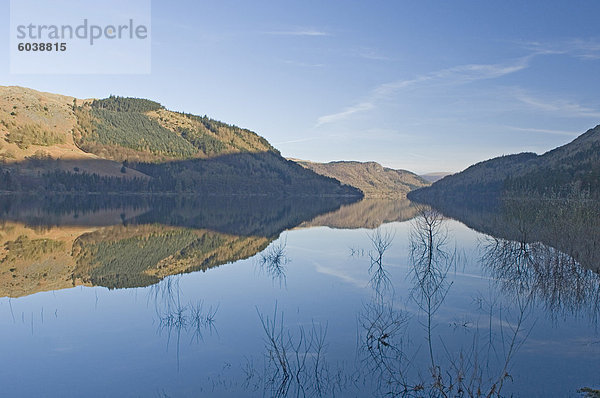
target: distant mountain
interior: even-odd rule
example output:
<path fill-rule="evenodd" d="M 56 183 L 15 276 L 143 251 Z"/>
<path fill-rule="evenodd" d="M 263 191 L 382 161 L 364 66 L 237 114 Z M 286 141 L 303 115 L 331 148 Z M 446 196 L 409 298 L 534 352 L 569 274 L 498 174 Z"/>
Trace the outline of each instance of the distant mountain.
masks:
<path fill-rule="evenodd" d="M 115 97 L 104 99 L 84 100 L 17 87 L 0 87 L 0 191 L 19 192 L 149 192 L 153 193 L 186 192 L 213 194 L 344 195 L 362 196 L 358 190 L 342 185 L 336 180 L 319 175 L 283 158 L 264 138 L 249 130 L 201 116 L 169 111 L 157 102 L 144 99 Z"/>
<path fill-rule="evenodd" d="M 396 170 L 384 167 L 377 163 L 373 162 L 340 161 L 327 163 L 318 163 L 300 160 L 296 160 L 300 165 L 317 173 L 329 177 L 334 178 L 344 184 L 352 186 L 361 190 L 365 196 L 373 198 L 377 197 L 382 198 L 386 197 L 405 198 L 407 193 L 415 189 L 427 186 L 428 182 L 414 173 L 404 170 Z"/>
<path fill-rule="evenodd" d="M 446 172 L 432 172 L 434 173 L 421 174 L 420 177 L 431 183 L 433 183 L 449 175 L 450 175 L 454 173 Z"/>
<path fill-rule="evenodd" d="M 473 165 L 462 172 L 445 177 L 429 187 L 418 190 L 409 194 L 411 200 L 430 202 L 449 201 L 472 201 L 484 199 L 497 199 L 504 195 L 514 197 L 531 195 L 550 196 L 562 196 L 576 194 L 586 194 L 596 198 L 600 197 L 600 126 L 596 126 L 570 143 L 539 156 L 533 153 L 524 153 L 499 157 Z"/>

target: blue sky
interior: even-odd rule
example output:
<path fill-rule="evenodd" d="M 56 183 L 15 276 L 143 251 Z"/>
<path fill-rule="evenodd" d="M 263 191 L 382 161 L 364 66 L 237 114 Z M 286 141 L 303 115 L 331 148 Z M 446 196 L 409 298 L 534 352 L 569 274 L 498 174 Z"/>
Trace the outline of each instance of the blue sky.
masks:
<path fill-rule="evenodd" d="M 600 2 L 596 1 L 302 1 L 152 1 L 152 74 L 140 75 L 10 75 L 8 59 L 0 57 L 0 85 L 18 85 L 85 98 L 118 95 L 143 97 L 157 100 L 170 109 L 201 114 L 251 129 L 264 136 L 287 156 L 318 161 L 346 160 L 377 161 L 388 167 L 407 169 L 421 173 L 436 171 L 459 171 L 476 162 L 504 154 L 531 151 L 540 153 L 566 143 L 600 122 L 600 23 Z M 0 13 L 5 17 L 2 26 L 8 26 L 9 0 L 0 0 Z M 8 28 L 3 29 L 0 51 L 8 55 Z"/>

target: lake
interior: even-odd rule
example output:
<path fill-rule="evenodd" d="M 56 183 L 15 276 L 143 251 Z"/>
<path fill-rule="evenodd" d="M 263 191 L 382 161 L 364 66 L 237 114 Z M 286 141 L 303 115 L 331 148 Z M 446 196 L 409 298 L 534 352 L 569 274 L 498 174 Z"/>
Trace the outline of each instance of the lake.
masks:
<path fill-rule="evenodd" d="M 430 208 L 403 200 L 364 200 L 355 204 L 351 198 L 215 198 L 93 197 L 37 198 L 5 197 L 0 200 L 0 354 L 4 359 L 0 374 L 3 396 L 90 397 L 219 397 L 322 396 L 326 397 L 431 396 L 581 396 L 578 388 L 600 388 L 600 334 L 598 328 L 600 293 L 597 220 L 580 207 L 561 213 L 565 223 L 556 222 L 557 203 L 534 210 L 518 201 L 500 209 Z"/>

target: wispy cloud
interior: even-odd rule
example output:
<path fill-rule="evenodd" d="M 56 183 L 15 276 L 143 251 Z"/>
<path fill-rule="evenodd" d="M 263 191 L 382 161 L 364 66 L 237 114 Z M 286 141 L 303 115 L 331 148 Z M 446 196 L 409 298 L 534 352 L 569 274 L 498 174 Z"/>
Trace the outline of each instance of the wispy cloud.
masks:
<path fill-rule="evenodd" d="M 532 56 L 528 56 L 519 59 L 513 63 L 509 64 L 472 64 L 462 65 L 437 71 L 427 74 L 418 76 L 412 79 L 397 81 L 383 84 L 374 89 L 373 92 L 376 96 L 385 96 L 394 93 L 399 90 L 422 83 L 434 83 L 434 82 L 454 85 L 468 83 L 473 81 L 497 78 L 526 69 L 529 66 Z"/>
<path fill-rule="evenodd" d="M 561 99 L 549 99 L 536 97 L 522 90 L 517 90 L 514 95 L 517 100 L 535 109 L 567 117 L 600 118 L 600 111 L 580 104 L 575 102 Z"/>
<path fill-rule="evenodd" d="M 572 56 L 581 59 L 591 60 L 600 59 L 600 39 L 596 38 L 590 39 L 573 39 L 550 42 L 537 42 L 531 41 L 525 42 L 521 42 L 520 45 L 540 55 L 562 54 Z"/>
<path fill-rule="evenodd" d="M 580 132 L 576 132 L 560 130 L 547 129 L 531 128 L 511 126 L 504 126 L 505 128 L 516 131 L 520 131 L 524 132 L 544 134 L 557 135 L 563 136 L 576 137 L 580 135 Z"/>
<path fill-rule="evenodd" d="M 325 266 L 313 260 L 313 263 L 317 272 L 323 274 L 331 276 L 336 277 L 343 281 L 354 285 L 361 288 L 365 286 L 369 281 L 359 279 L 351 275 L 349 275 L 342 269 L 335 269 L 331 267 Z"/>
<path fill-rule="evenodd" d="M 279 31 L 275 31 L 263 32 L 268 35 L 285 36 L 314 36 L 312 37 L 319 36 L 332 36 L 329 32 L 312 28 L 304 28 L 300 29 L 290 30 Z"/>
<path fill-rule="evenodd" d="M 379 102 L 396 94 L 401 90 L 411 87 L 424 84 L 443 84 L 456 85 L 463 84 L 479 80 L 498 78 L 527 68 L 533 56 L 526 56 L 515 61 L 509 64 L 472 64 L 462 65 L 433 72 L 405 80 L 399 80 L 382 84 L 374 88 L 367 97 L 366 99 L 339 112 L 322 116 L 317 119 L 317 127 L 325 124 L 342 121 L 355 114 L 368 111 L 376 108 Z"/>
<path fill-rule="evenodd" d="M 286 141 L 274 142 L 273 145 L 277 145 L 275 146 L 290 144 L 306 142 L 311 141 L 318 140 L 322 138 L 323 137 L 319 136 L 317 137 L 308 137 L 299 139 L 295 139 Z"/>
<path fill-rule="evenodd" d="M 375 108 L 374 103 L 370 102 L 363 102 L 347 108 L 337 113 L 326 115 L 319 117 L 317 122 L 317 126 L 320 126 L 324 124 L 336 122 L 343 120 L 354 114 L 367 111 Z"/>
<path fill-rule="evenodd" d="M 310 63 L 298 61 L 290 60 L 282 60 L 283 63 L 294 66 L 312 68 L 320 68 L 325 66 L 325 64 L 321 63 Z"/>

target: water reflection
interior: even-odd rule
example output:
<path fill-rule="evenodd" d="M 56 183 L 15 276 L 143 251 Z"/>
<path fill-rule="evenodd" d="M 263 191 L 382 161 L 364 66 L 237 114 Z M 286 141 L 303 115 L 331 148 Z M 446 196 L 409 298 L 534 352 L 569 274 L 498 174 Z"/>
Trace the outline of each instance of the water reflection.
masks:
<path fill-rule="evenodd" d="M 398 308 L 398 302 L 392 289 L 380 290 L 381 284 L 371 284 L 374 291 L 373 299 L 365 305 L 359 316 L 361 343 L 359 351 L 363 353 L 363 372 L 376 375 L 375 385 L 378 396 L 429 397 L 449 397 L 501 396 L 503 385 L 510 377 L 510 364 L 515 354 L 526 338 L 527 331 L 524 323 L 529 313 L 531 300 L 526 296 L 519 296 L 513 309 L 501 304 L 499 298 L 494 295 L 491 300 L 478 300 L 478 309 L 489 318 L 488 328 L 480 326 L 479 321 L 466 322 L 462 325 L 473 337 L 468 345 L 454 346 L 447 341 L 449 336 L 434 333 L 440 322 L 436 316 L 450 291 L 452 283 L 447 280 L 448 273 L 455 264 L 456 254 L 448 250 L 448 234 L 442 214 L 429 208 L 421 208 L 417 217 L 413 220 L 410 235 L 410 255 L 412 287 L 410 298 L 417 306 L 418 310 L 416 314 Z M 382 264 L 382 258 L 390 243 L 388 239 L 372 239 L 373 246 L 378 254 L 375 264 Z M 415 321 L 424 329 L 425 334 L 417 334 L 416 341 L 411 338 Z M 425 340 L 425 350 L 419 342 L 420 337 Z M 482 336 L 482 332 L 487 332 L 488 339 Z M 493 336 L 503 336 L 499 341 Z"/>
<path fill-rule="evenodd" d="M 582 266 L 597 273 L 600 269 L 600 202 L 577 195 L 563 198 L 505 198 L 501 202 L 457 203 L 453 201 L 428 203 L 446 216 L 457 220 L 475 230 L 494 237 L 510 241 L 532 243 L 539 242 L 556 249 L 572 257 Z"/>
<path fill-rule="evenodd" d="M 286 279 L 286 269 L 291 260 L 286 253 L 287 239 L 283 239 L 276 243 L 271 244 L 267 249 L 260 253 L 258 262 L 259 264 L 260 270 L 273 280 L 274 283 L 278 283 L 281 286 L 285 285 Z"/>
<path fill-rule="evenodd" d="M 411 292 L 411 297 L 426 316 L 426 322 L 423 326 L 426 332 L 430 364 L 432 375 L 435 379 L 440 379 L 439 368 L 434 359 L 432 338 L 433 318 L 445 299 L 451 285 L 447 280 L 447 274 L 454 262 L 454 257 L 447 251 L 448 233 L 443 224 L 443 216 L 435 210 L 422 208 L 417 216 L 413 221 L 413 227 L 410 234 L 410 259 L 414 286 Z M 436 381 L 438 385 L 441 380 Z"/>
<path fill-rule="evenodd" d="M 216 316 L 220 306 L 206 305 L 203 300 L 185 303 L 182 300 L 182 293 L 179 281 L 179 276 L 173 276 L 165 279 L 159 283 L 152 286 L 149 292 L 149 300 L 153 299 L 155 308 L 159 334 L 166 334 L 167 340 L 166 344 L 168 349 L 171 343 L 173 337 L 175 340 L 175 348 L 178 371 L 180 364 L 180 348 L 182 335 L 189 335 L 189 343 L 198 343 L 204 340 L 204 334 L 210 334 L 217 333 L 216 322 Z"/>
<path fill-rule="evenodd" d="M 583 315 L 593 323 L 597 323 L 600 307 L 600 231 L 600 203 L 579 195 L 563 198 L 505 198 L 498 206 L 466 206 L 450 202 L 434 204 L 444 213 L 488 235 L 480 244 L 481 256 L 480 263 L 490 276 L 500 284 L 504 292 L 512 296 L 519 294 L 532 295 L 550 317 L 554 318 L 572 315 Z"/>
<path fill-rule="evenodd" d="M 322 214 L 334 212 L 343 205 L 357 202 L 355 197 L 317 196 L 297 197 L 249 196 L 141 195 L 72 195 L 44 196 L 0 195 L 0 220 L 17 222 L 33 227 L 72 226 L 76 225 L 91 226 L 105 226 L 121 224 L 158 224 L 169 226 L 211 230 L 216 232 L 240 236 L 254 236 L 273 237 L 285 230 L 293 228 Z"/>
<path fill-rule="evenodd" d="M 205 197 L 133 196 L 96 196 L 54 196 L 43 198 L 0 195 L 0 296 L 20 297 L 42 291 L 61 289 L 80 285 L 119 288 L 141 287 L 151 285 L 170 275 L 206 270 L 227 263 L 251 257 L 265 249 L 283 231 L 325 212 L 334 211 L 352 198 L 316 197 L 310 200 L 286 198 Z M 285 257 L 280 254 L 265 259 L 264 265 L 271 277 L 284 277 Z"/>
<path fill-rule="evenodd" d="M 600 218 L 599 203 L 584 198 L 574 197 L 541 200 L 525 199 L 505 199 L 495 211 L 481 211 L 477 208 L 443 206 L 445 212 L 459 218 L 463 222 L 478 228 L 489 235 L 480 241 L 480 265 L 501 287 L 504 293 L 513 297 L 517 295 L 531 295 L 544 309 L 546 314 L 552 318 L 582 315 L 596 325 L 600 311 L 600 275 L 598 275 L 600 250 Z"/>
<path fill-rule="evenodd" d="M 584 315 L 590 322 L 597 324 L 600 311 L 600 275 L 591 270 L 584 268 L 572 257 L 556 249 L 538 242 L 530 243 L 523 241 L 519 242 L 496 238 L 488 237 L 482 243 L 483 254 L 480 263 L 501 286 L 503 291 L 510 296 L 523 295 L 531 295 L 542 305 L 548 315 L 555 318 L 560 317 L 565 318 L 570 315 Z"/>
<path fill-rule="evenodd" d="M 385 253 L 392 243 L 395 235 L 388 230 L 378 229 L 368 235 L 372 246 L 372 250 L 368 252 L 370 260 L 370 265 L 368 270 L 370 277 L 369 284 L 378 296 L 382 297 L 388 294 L 393 294 L 393 285 L 386 266 L 384 266 L 383 259 Z"/>
<path fill-rule="evenodd" d="M 343 205 L 339 210 L 318 216 L 310 221 L 304 222 L 299 226 L 304 228 L 319 226 L 327 226 L 331 228 L 344 229 L 355 229 L 360 228 L 375 229 L 385 223 L 398 222 L 409 220 L 416 216 L 418 212 L 418 206 L 406 199 L 370 199 L 368 198 L 354 203 Z"/>
<path fill-rule="evenodd" d="M 499 286 L 502 296 L 516 303 L 517 313 L 524 314 L 516 318 L 511 330 L 522 328 L 524 317 L 534 305 L 556 325 L 560 320 L 572 323 L 578 318 L 582 318 L 596 328 L 600 311 L 600 239 L 600 203 L 581 195 L 572 195 L 568 197 L 530 198 L 504 198 L 500 203 L 490 204 L 486 203 L 470 204 L 448 202 L 430 203 L 444 213 L 487 235 L 481 239 L 479 246 L 481 267 L 492 279 L 494 286 Z M 520 344 L 511 340 L 507 352 L 513 356 Z M 493 386 L 503 387 L 500 378 Z M 494 303 L 499 299 L 487 300 Z"/>
<path fill-rule="evenodd" d="M 309 329 L 299 325 L 295 331 L 285 325 L 283 312 L 279 313 L 276 303 L 272 317 L 257 310 L 264 336 L 264 365 L 262 369 L 258 368 L 254 361 L 248 360 L 244 367 L 245 377 L 244 388 L 250 388 L 255 392 L 262 391 L 264 396 L 277 397 L 293 396 L 298 397 L 324 397 L 335 396 L 343 392 L 353 383 L 352 376 L 347 374 L 344 369 L 331 365 L 326 358 L 328 326 L 312 322 Z"/>
<path fill-rule="evenodd" d="M 519 202 L 501 212 L 470 213 L 464 222 L 486 227 L 488 236 L 478 235 L 431 208 L 409 205 L 415 216 L 410 222 L 389 224 L 370 231 L 293 230 L 281 236 L 282 226 L 293 226 L 299 217 L 313 218 L 315 209 L 303 213 L 285 203 L 266 211 L 269 222 L 256 222 L 241 209 L 212 211 L 221 212 L 220 219 L 188 205 L 161 204 L 155 218 L 152 201 L 137 207 L 108 207 L 91 211 L 78 210 L 77 219 L 67 207 L 47 225 L 42 210 L 10 208 L 0 230 L 0 284 L 12 296 L 79 285 L 102 285 L 110 288 L 144 286 L 148 288 L 116 291 L 104 289 L 75 289 L 55 294 L 64 301 L 43 294 L 17 300 L 3 300 L 6 341 L 18 341 L 19 347 L 33 346 L 31 357 L 61 357 L 62 367 L 75 374 L 77 366 L 70 365 L 76 354 L 57 353 L 64 343 L 52 334 L 63 335 L 65 330 L 75 330 L 69 337 L 84 358 L 95 357 L 105 361 L 102 377 L 115 378 L 110 357 L 119 357 L 126 367 L 135 368 L 144 353 L 164 376 L 159 385 L 149 377 L 145 381 L 166 396 L 185 396 L 200 392 L 215 396 L 381 396 L 442 397 L 509 396 L 521 388 L 530 388 L 530 377 L 540 384 L 540 396 L 578 373 L 590 374 L 597 364 L 596 348 L 598 339 L 591 326 L 575 322 L 573 314 L 591 319 L 598 314 L 599 281 L 593 266 L 597 254 L 594 248 L 594 217 L 587 209 L 560 204 L 533 214 Z M 124 394 L 147 396 L 154 392 L 130 389 L 131 379 L 144 380 L 141 375 L 123 372 L 124 380 L 118 387 Z M 528 369 L 546 361 L 552 366 L 565 362 L 564 376 Z M 181 275 L 191 271 L 211 269 L 221 264 L 255 256 L 252 260 L 205 274 Z M 111 333 L 99 326 L 124 318 L 118 338 L 106 338 Z M 28 338 L 30 325 L 37 336 L 54 343 L 48 349 Z M 568 393 L 584 385 L 595 387 L 593 378 L 589 382 L 560 388 Z M 556 210 L 568 211 L 569 222 L 554 220 Z M 69 308 L 88 294 L 88 299 L 77 313 Z M 140 341 L 140 346 L 121 343 L 123 334 Z M 555 331 L 545 317 L 549 313 L 563 329 Z M 98 342 L 98 352 L 86 348 L 88 338 Z M 140 292 L 147 293 L 147 302 L 138 303 L 134 297 Z M 97 377 L 78 374 L 81 385 Z M 27 363 L 14 368 L 22 374 L 32 361 Z M 323 263 L 337 272 L 321 273 Z M 61 310 L 58 320 L 54 307 Z"/>

